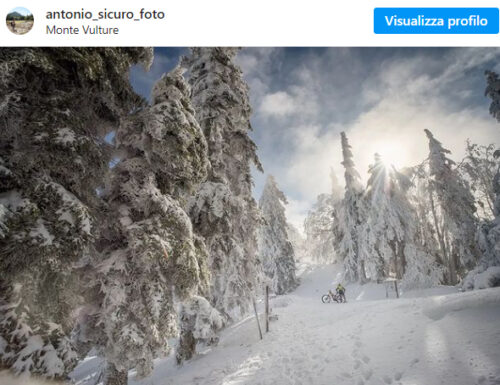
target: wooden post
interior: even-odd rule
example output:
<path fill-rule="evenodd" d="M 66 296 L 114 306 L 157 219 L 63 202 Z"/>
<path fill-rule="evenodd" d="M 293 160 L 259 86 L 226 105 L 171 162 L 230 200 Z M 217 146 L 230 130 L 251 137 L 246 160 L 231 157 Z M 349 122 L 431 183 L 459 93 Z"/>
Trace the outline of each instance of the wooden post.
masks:
<path fill-rule="evenodd" d="M 388 284 L 386 281 L 384 285 L 385 286 L 386 296 L 386 298 L 389 298 L 388 289 Z"/>
<path fill-rule="evenodd" d="M 269 286 L 266 285 L 266 291 L 265 304 L 265 308 L 266 326 L 266 332 L 269 332 Z"/>
<path fill-rule="evenodd" d="M 254 298 L 253 300 L 253 305 L 256 319 L 258 327 L 260 339 L 262 340 L 263 338 L 260 323 L 258 315 L 256 303 Z"/>
<path fill-rule="evenodd" d="M 398 289 L 397 280 L 394 280 L 394 285 L 396 293 L 397 298 L 399 298 L 399 293 Z"/>
<path fill-rule="evenodd" d="M 367 281 L 365 266 L 365 262 L 363 259 L 361 262 L 361 268 L 362 280 L 361 278 L 362 284 L 365 284 Z"/>

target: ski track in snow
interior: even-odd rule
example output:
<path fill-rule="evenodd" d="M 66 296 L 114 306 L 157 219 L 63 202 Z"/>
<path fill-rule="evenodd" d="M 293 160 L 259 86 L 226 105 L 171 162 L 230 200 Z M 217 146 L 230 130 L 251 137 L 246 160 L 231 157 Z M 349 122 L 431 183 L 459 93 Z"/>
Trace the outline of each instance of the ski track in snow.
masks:
<path fill-rule="evenodd" d="M 348 304 L 323 304 L 320 298 L 329 288 L 333 289 L 340 278 L 340 267 L 326 266 L 304 273 L 301 286 L 291 294 L 271 300 L 272 313 L 278 315 L 278 320 L 270 322 L 270 332 L 259 340 L 255 318 L 251 316 L 225 330 L 221 335 L 220 343 L 180 367 L 175 366 L 172 358 L 157 360 L 154 373 L 146 379 L 136 381 L 131 371 L 129 383 L 136 385 L 168 385 L 172 384 L 227 385 L 253 384 L 258 385 L 304 384 L 333 385 L 448 385 L 500 385 L 500 288 L 463 293 L 457 293 L 455 288 L 443 287 L 404 293 L 401 299 L 395 299 L 393 291 L 387 300 L 384 286 L 372 284 L 347 286 Z M 92 364 L 96 367 L 98 360 L 86 360 L 72 374 L 78 385 L 91 385 Z"/>

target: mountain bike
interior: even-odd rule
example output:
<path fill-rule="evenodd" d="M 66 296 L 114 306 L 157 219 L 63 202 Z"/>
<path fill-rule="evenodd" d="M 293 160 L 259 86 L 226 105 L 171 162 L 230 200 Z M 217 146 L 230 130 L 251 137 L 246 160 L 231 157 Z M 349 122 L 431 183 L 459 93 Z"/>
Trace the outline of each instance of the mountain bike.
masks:
<path fill-rule="evenodd" d="M 333 293 L 330 289 L 327 294 L 322 295 L 321 299 L 323 303 L 329 303 L 333 302 L 340 303 L 344 302 L 344 301 L 341 295 Z"/>

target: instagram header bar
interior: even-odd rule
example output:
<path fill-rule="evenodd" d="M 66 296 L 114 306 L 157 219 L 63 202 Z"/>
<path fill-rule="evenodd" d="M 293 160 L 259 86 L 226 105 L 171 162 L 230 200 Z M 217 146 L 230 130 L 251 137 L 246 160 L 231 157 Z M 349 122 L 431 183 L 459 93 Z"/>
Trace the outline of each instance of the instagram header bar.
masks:
<path fill-rule="evenodd" d="M 125 2 L 111 1 L 97 1 L 73 2 L 49 0 L 43 2 L 19 0 L 6 0 L 0 6 L 0 11 L 5 19 L 5 25 L 0 30 L 1 46 L 496 46 L 500 45 L 498 2 L 490 0 L 480 1 L 443 1 L 439 4 L 432 0 L 406 2 L 402 8 L 401 1 L 356 0 L 352 1 L 313 0 L 304 1 L 292 0 L 254 0 L 250 1 L 218 0 L 186 0 Z"/>

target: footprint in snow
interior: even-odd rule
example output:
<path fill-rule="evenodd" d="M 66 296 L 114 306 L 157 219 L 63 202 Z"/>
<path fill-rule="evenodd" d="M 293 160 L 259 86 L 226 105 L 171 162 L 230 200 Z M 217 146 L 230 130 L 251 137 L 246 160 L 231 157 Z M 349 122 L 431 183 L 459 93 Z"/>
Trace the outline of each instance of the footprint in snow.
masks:
<path fill-rule="evenodd" d="M 357 359 L 354 363 L 353 367 L 355 368 L 353 369 L 358 369 L 362 364 L 362 362 L 358 360 Z"/>
<path fill-rule="evenodd" d="M 396 372 L 394 376 L 394 378 L 397 382 L 398 381 L 402 378 L 403 374 L 402 372 Z"/>
<path fill-rule="evenodd" d="M 343 373 L 340 373 L 343 377 L 348 378 L 352 378 L 352 375 L 351 374 L 346 372 L 341 372 Z"/>
<path fill-rule="evenodd" d="M 382 377 L 383 381 L 387 384 L 392 384 L 392 378 L 388 377 L 390 376 L 385 375 L 383 376 Z"/>
<path fill-rule="evenodd" d="M 363 346 L 363 345 L 360 341 L 356 341 L 355 344 L 355 346 L 359 348 Z"/>
<path fill-rule="evenodd" d="M 356 384 L 357 385 L 363 385 L 366 383 L 363 381 L 364 380 L 360 378 L 360 380 L 359 378 Z"/>
<path fill-rule="evenodd" d="M 365 364 L 368 364 L 370 362 L 370 358 L 367 356 L 363 356 L 362 359 Z"/>
<path fill-rule="evenodd" d="M 416 358 L 414 359 L 410 362 L 410 366 L 412 366 L 418 363 L 420 361 L 418 360 L 420 359 Z"/>
<path fill-rule="evenodd" d="M 373 370 L 369 368 L 363 371 L 363 375 L 364 379 L 368 381 L 371 377 L 373 374 Z"/>

